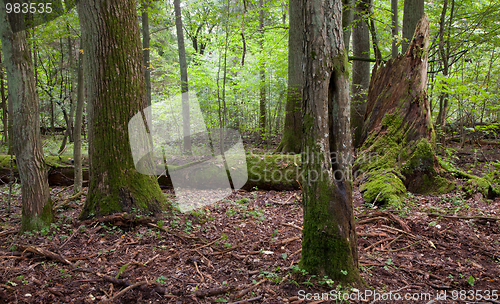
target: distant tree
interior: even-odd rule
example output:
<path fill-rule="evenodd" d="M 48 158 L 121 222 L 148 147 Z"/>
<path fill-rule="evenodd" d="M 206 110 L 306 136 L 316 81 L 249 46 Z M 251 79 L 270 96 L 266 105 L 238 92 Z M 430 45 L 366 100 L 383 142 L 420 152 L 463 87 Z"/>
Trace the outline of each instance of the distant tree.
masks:
<path fill-rule="evenodd" d="M 402 53 L 405 53 L 409 46 L 413 37 L 413 35 L 416 29 L 417 24 L 422 17 L 424 12 L 424 0 L 404 0 L 403 21 L 403 29 L 402 34 L 403 38 L 402 49 Z"/>
<path fill-rule="evenodd" d="M 142 23 L 143 50 L 143 62 L 145 78 L 146 89 L 147 105 L 150 106 L 151 104 L 151 74 L 150 51 L 150 41 L 149 18 L 149 13 L 148 11 L 150 7 L 150 0 L 143 0 L 142 5 L 142 13 L 141 17 Z"/>
<path fill-rule="evenodd" d="M 0 5 L 0 34 L 7 73 L 8 91 L 12 105 L 13 138 L 14 151 L 21 181 L 22 201 L 22 217 L 20 231 L 39 230 L 52 222 L 53 218 L 48 181 L 41 141 L 39 115 L 39 105 L 35 85 L 33 65 L 30 48 L 27 39 L 23 14 L 6 14 L 5 5 Z"/>
<path fill-rule="evenodd" d="M 135 169 L 129 139 L 128 122 L 135 114 L 147 107 L 140 37 L 135 1 L 131 0 L 80 0 L 77 5 L 82 34 L 88 100 L 90 177 L 88 195 L 80 217 L 84 218 L 135 209 L 140 212 L 154 212 L 162 210 L 165 206 L 165 198 L 159 187 L 155 177 L 141 174 Z"/>
<path fill-rule="evenodd" d="M 352 89 L 351 118 L 351 126 L 353 133 L 353 146 L 357 148 L 360 143 L 364 120 L 368 90 L 370 81 L 370 62 L 366 61 L 356 60 L 352 62 Z M 353 38 L 353 57 L 370 59 L 370 36 L 368 24 L 368 16 L 371 0 L 362 0 L 356 3 L 352 34 Z"/>
<path fill-rule="evenodd" d="M 400 35 L 399 34 L 398 13 L 398 0 L 391 0 L 391 12 L 392 16 L 391 20 L 392 36 L 392 46 L 391 48 L 392 58 L 396 58 L 399 52 L 398 50 L 398 46 L 396 36 Z"/>
<path fill-rule="evenodd" d="M 303 151 L 302 164 L 304 173 L 303 188 L 303 206 L 304 214 L 301 268 L 322 277 L 326 275 L 333 279 L 350 282 L 359 282 L 357 240 L 352 202 L 352 191 L 350 179 L 350 171 L 351 141 L 349 115 L 350 102 L 348 85 L 347 58 L 344 47 L 341 20 L 341 0 L 313 0 L 304 2 L 303 11 L 305 29 L 304 34 L 305 40 L 303 57 L 304 63 L 304 78 L 303 101 L 304 116 L 303 127 Z"/>
<path fill-rule="evenodd" d="M 82 161 L 81 152 L 81 144 L 82 140 L 81 135 L 82 124 L 84 103 L 84 75 L 83 66 L 84 54 L 80 49 L 78 57 L 77 87 L 77 96 L 75 116 L 74 143 L 73 153 L 74 163 L 74 186 L 73 190 L 75 194 L 81 191 L 83 183 Z"/>
<path fill-rule="evenodd" d="M 259 0 L 259 30 L 260 34 L 259 41 L 260 51 L 261 55 L 259 67 L 260 69 L 259 73 L 260 75 L 260 84 L 259 88 L 260 94 L 260 125 L 259 123 L 260 130 L 260 134 L 261 138 L 265 139 L 267 135 L 266 120 L 267 120 L 266 107 L 267 106 L 266 101 L 266 79 L 265 64 L 263 59 L 264 41 L 264 4 L 263 0 Z"/>
<path fill-rule="evenodd" d="M 288 85 L 285 115 L 285 122 L 282 139 L 277 149 L 278 152 L 291 153 L 301 153 L 302 127 L 302 90 L 303 82 L 302 59 L 302 48 L 303 34 L 302 0 L 290 0 L 289 9 L 289 31 L 288 54 Z"/>
<path fill-rule="evenodd" d="M 188 92 L 189 88 L 188 84 L 187 65 L 183 30 L 181 9 L 180 4 L 180 0 L 174 0 L 175 21 L 177 33 L 178 49 L 180 67 L 181 81 L 182 104 L 183 126 L 183 145 L 184 153 L 191 154 L 191 145 L 190 126 L 189 101 Z"/>

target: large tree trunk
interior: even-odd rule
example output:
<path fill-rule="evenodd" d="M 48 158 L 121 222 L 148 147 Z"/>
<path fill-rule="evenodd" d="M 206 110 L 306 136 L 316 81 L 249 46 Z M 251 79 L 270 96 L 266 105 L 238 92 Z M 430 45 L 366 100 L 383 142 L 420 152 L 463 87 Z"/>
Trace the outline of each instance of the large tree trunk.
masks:
<path fill-rule="evenodd" d="M 77 5 L 79 17 L 81 23 L 85 69 L 87 76 L 87 94 L 88 98 L 90 182 L 88 196 L 80 217 L 85 218 L 134 209 L 139 212 L 156 212 L 165 208 L 165 198 L 159 187 L 155 177 L 140 174 L 135 168 L 131 151 L 128 126 L 129 120 L 138 112 L 147 107 L 143 69 L 141 43 L 134 0 L 80 0 Z"/>
<path fill-rule="evenodd" d="M 189 96 L 188 91 L 189 89 L 188 84 L 187 65 L 185 49 L 183 30 L 182 25 L 182 17 L 180 4 L 180 0 L 174 0 L 175 20 L 176 28 L 177 32 L 178 50 L 180 66 L 181 82 L 182 104 L 183 126 L 183 133 L 184 139 L 183 148 L 185 154 L 191 154 L 191 142 L 190 129 Z"/>
<path fill-rule="evenodd" d="M 328 276 L 332 279 L 351 282 L 359 282 L 357 244 L 352 203 L 352 190 L 350 180 L 350 154 L 351 148 L 349 114 L 350 108 L 347 68 L 347 55 L 344 50 L 341 17 L 341 0 L 316 0 L 305 2 L 303 8 L 305 30 L 304 35 L 305 40 L 303 57 L 304 63 L 304 75 L 303 106 L 304 112 L 303 133 L 303 194 L 304 216 L 301 267 L 311 273 Z M 334 157 L 333 163 L 330 156 Z"/>
<path fill-rule="evenodd" d="M 12 105 L 13 137 L 14 149 L 21 182 L 22 200 L 22 219 L 20 231 L 35 230 L 41 229 L 51 223 L 53 218 L 47 175 L 45 168 L 40 132 L 39 113 L 39 104 L 37 98 L 31 52 L 26 37 L 26 33 L 23 29 L 24 25 L 24 14 L 11 14 L 7 16 L 5 6 L 0 5 L 0 32 L 7 73 L 10 101 Z"/>
<path fill-rule="evenodd" d="M 366 109 L 366 102 L 370 80 L 370 62 L 354 60 L 352 64 L 352 94 L 353 98 L 351 106 L 351 125 L 353 136 L 353 143 L 354 147 L 359 147 L 364 121 L 364 116 Z M 370 4 L 370 0 L 364 0 L 357 3 L 355 7 L 355 11 L 353 31 L 353 57 L 370 59 L 370 35 L 368 25 L 368 16 Z"/>
<path fill-rule="evenodd" d="M 352 29 L 353 14 L 352 13 L 354 4 L 355 5 L 353 0 L 342 0 L 343 5 L 342 6 L 342 25 L 344 37 L 344 44 L 347 55 L 349 53 L 349 49 Z"/>
<path fill-rule="evenodd" d="M 404 0 L 403 22 L 403 26 L 402 33 L 403 38 L 402 47 L 402 53 L 406 53 L 408 47 L 412 41 L 413 35 L 416 29 L 417 24 L 422 17 L 424 10 L 424 0 Z"/>
<path fill-rule="evenodd" d="M 429 25 L 427 16 L 425 15 L 417 27 L 414 40 L 405 54 L 392 59 L 373 73 L 370 85 L 362 139 L 363 143 L 355 167 L 359 169 L 363 176 L 360 182 L 360 189 L 367 203 L 389 203 L 397 205 L 403 203 L 403 195 L 408 191 L 420 193 L 437 192 L 441 193 L 449 191 L 453 185 L 439 176 L 440 168 L 434 153 L 435 137 L 426 89 L 427 80 Z"/>
<path fill-rule="evenodd" d="M 302 4 L 302 0 L 290 0 L 289 9 L 289 43 L 288 48 L 289 52 L 288 57 L 288 83 L 287 98 L 285 110 L 285 123 L 283 132 L 283 136 L 277 151 L 285 153 L 301 153 L 302 127 L 302 90 L 303 82 L 302 59 L 303 31 Z"/>

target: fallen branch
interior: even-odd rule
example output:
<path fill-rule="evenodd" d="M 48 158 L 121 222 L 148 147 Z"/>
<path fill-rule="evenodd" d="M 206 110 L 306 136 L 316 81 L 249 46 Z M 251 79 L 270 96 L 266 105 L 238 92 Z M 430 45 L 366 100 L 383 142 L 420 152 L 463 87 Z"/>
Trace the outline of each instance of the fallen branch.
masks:
<path fill-rule="evenodd" d="M 292 227 L 297 229 L 301 231 L 303 230 L 302 227 L 300 227 L 290 223 L 282 223 L 282 225 Z"/>
<path fill-rule="evenodd" d="M 39 255 L 44 256 L 51 259 L 59 261 L 65 264 L 69 265 L 73 268 L 76 268 L 76 266 L 68 260 L 62 256 L 40 247 L 29 246 L 19 245 L 15 245 L 20 249 L 24 251 L 22 252 L 26 251 Z"/>
<path fill-rule="evenodd" d="M 301 239 L 302 236 L 301 235 L 297 235 L 299 236 L 292 237 L 279 242 L 273 245 L 277 246 L 281 246 L 293 241 Z"/>
<path fill-rule="evenodd" d="M 61 209 L 67 207 L 67 206 L 69 203 L 70 202 L 77 199 L 78 198 L 85 192 L 82 190 L 76 194 L 66 199 L 61 203 L 56 205 L 54 208 L 56 210 Z"/>
<path fill-rule="evenodd" d="M 127 287 L 118 293 L 116 294 L 107 301 L 105 302 L 112 302 L 123 295 L 124 294 L 128 291 L 137 287 L 148 284 L 148 281 L 143 281 L 136 283 Z"/>

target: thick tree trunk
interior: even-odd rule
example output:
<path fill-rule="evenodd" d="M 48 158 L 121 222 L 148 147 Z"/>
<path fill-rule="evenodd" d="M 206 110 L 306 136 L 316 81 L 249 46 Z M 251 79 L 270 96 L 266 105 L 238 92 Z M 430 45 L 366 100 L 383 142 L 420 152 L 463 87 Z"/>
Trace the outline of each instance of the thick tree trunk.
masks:
<path fill-rule="evenodd" d="M 371 80 L 362 139 L 363 143 L 354 168 L 363 174 L 360 184 L 360 189 L 367 203 L 388 203 L 397 205 L 403 202 L 403 196 L 407 190 L 412 192 L 423 193 L 435 192 L 442 193 L 450 191 L 453 185 L 439 175 L 440 167 L 434 152 L 435 136 L 431 120 L 431 116 L 426 88 L 427 79 L 429 26 L 427 15 L 418 24 L 413 41 L 405 55 L 398 56 L 377 69 L 374 73 Z"/>
<path fill-rule="evenodd" d="M 79 17 L 81 23 L 85 69 L 87 76 L 87 86 L 89 125 L 89 144 L 90 178 L 88 196 L 80 217 L 85 218 L 134 209 L 139 212 L 156 212 L 165 208 L 165 198 L 159 187 L 155 177 L 139 174 L 134 165 L 129 138 L 128 123 L 135 114 L 147 107 L 142 59 L 140 36 L 134 0 L 80 0 L 77 5 Z"/>
<path fill-rule="evenodd" d="M 403 22 L 403 26 L 402 33 L 403 38 L 402 47 L 402 53 L 406 53 L 409 46 L 412 41 L 413 35 L 416 29 L 417 24 L 422 17 L 424 12 L 424 0 L 404 0 Z"/>
<path fill-rule="evenodd" d="M 302 4 L 302 0 L 290 0 L 289 11 L 289 43 L 288 48 L 289 52 L 288 57 L 288 82 L 287 99 L 285 109 L 285 123 L 283 132 L 283 136 L 277 151 L 285 153 L 301 153 L 302 127 L 302 90 L 303 82 L 302 59 L 303 32 Z"/>
<path fill-rule="evenodd" d="M 78 57 L 78 64 L 77 81 L 78 85 L 77 90 L 76 113 L 75 118 L 74 141 L 73 157 L 74 159 L 74 188 L 73 190 L 75 194 L 81 191 L 83 184 L 82 161 L 81 148 L 81 144 L 82 140 L 81 135 L 83 113 L 84 101 L 84 77 L 83 65 L 84 55 L 82 51 L 80 51 Z"/>
<path fill-rule="evenodd" d="M 37 230 L 50 224 L 53 218 L 47 176 L 41 142 L 39 116 L 39 106 L 37 98 L 31 52 L 26 37 L 26 33 L 23 29 L 24 14 L 11 14 L 7 16 L 5 6 L 0 6 L 0 32 L 7 73 L 10 99 L 12 105 L 13 137 L 14 149 L 21 182 L 22 200 L 22 219 L 20 231 Z M 13 28 L 18 28 L 18 31 L 13 31 Z"/>
<path fill-rule="evenodd" d="M 316 0 L 305 2 L 303 9 L 305 30 L 304 35 L 305 40 L 303 57 L 304 63 L 304 75 L 303 106 L 304 112 L 303 133 L 303 194 L 304 216 L 301 267 L 311 273 L 328 276 L 332 279 L 351 282 L 359 282 L 357 244 L 352 203 L 352 192 L 350 180 L 350 154 L 351 148 L 349 115 L 350 109 L 347 68 L 347 55 L 344 50 L 341 17 L 341 0 Z"/>
<path fill-rule="evenodd" d="M 358 147 L 360 144 L 364 120 L 364 116 L 366 109 L 366 102 L 370 80 L 370 62 L 354 60 L 352 64 L 352 95 L 353 97 L 351 107 L 351 125 L 353 136 L 353 143 L 354 147 Z M 353 56 L 361 58 L 370 58 L 370 35 L 367 23 L 367 16 L 369 12 L 370 0 L 364 0 L 356 4 L 355 11 L 353 31 Z"/>
<path fill-rule="evenodd" d="M 146 89 L 147 105 L 150 106 L 151 104 L 151 74 L 150 51 L 150 41 L 149 18 L 149 13 L 148 13 L 150 2 L 149 0 L 144 0 L 142 8 L 142 26 L 143 48 L 143 62 L 145 78 Z"/>
<path fill-rule="evenodd" d="M 182 104 L 183 126 L 183 131 L 184 141 L 183 148 L 185 154 L 191 154 L 191 147 L 190 124 L 189 103 L 187 66 L 183 31 L 182 24 L 182 17 L 180 4 L 180 0 L 174 0 L 175 20 L 176 27 L 177 33 L 178 49 L 180 66 L 181 82 Z"/>

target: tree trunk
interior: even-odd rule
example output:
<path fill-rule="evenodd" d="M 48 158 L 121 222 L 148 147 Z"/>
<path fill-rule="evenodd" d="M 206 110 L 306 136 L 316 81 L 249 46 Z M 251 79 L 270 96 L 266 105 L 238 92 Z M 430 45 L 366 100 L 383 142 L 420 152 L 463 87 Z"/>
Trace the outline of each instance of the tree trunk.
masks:
<path fill-rule="evenodd" d="M 392 54 L 392 58 L 396 58 L 399 52 L 398 50 L 397 39 L 396 37 L 399 35 L 398 11 L 398 0 L 391 0 L 391 9 L 392 17 L 391 15 L 392 24 L 391 29 L 392 27 L 392 45 L 391 50 Z"/>
<path fill-rule="evenodd" d="M 71 37 L 70 30 L 70 26 L 71 25 L 67 24 L 68 35 L 67 40 L 68 38 L 68 46 L 69 70 L 68 72 L 69 76 L 68 78 L 70 91 L 69 92 L 70 107 L 70 111 L 68 119 L 67 131 L 69 138 L 69 142 L 74 142 L 74 133 L 73 129 L 74 123 L 74 117 L 76 105 L 74 99 L 74 80 L 73 51 L 73 43 Z"/>
<path fill-rule="evenodd" d="M 353 16 L 352 12 L 354 4 L 353 5 L 353 0 L 342 0 L 343 3 L 342 8 L 342 25 L 344 37 L 344 42 L 346 53 L 347 55 L 349 52 L 350 41 L 351 39 L 352 26 L 351 24 L 353 20 Z"/>
<path fill-rule="evenodd" d="M 352 64 L 352 94 L 353 98 L 351 108 L 351 125 L 353 136 L 353 143 L 354 147 L 359 147 L 361 138 L 364 120 L 364 116 L 366 108 L 366 102 L 370 80 L 370 62 L 354 60 Z M 370 35 L 368 26 L 366 20 L 369 12 L 370 0 L 364 0 L 357 3 L 355 7 L 355 11 L 353 31 L 353 56 L 361 58 L 370 58 Z"/>
<path fill-rule="evenodd" d="M 409 46 L 412 41 L 413 35 L 416 29 L 417 24 L 422 17 L 424 10 L 424 0 L 404 0 L 403 23 L 403 28 L 402 33 L 403 37 L 402 48 L 402 53 L 406 53 Z"/>
<path fill-rule="evenodd" d="M 78 57 L 78 65 L 77 80 L 78 84 L 77 91 L 76 112 L 75 119 L 73 160 L 74 158 L 74 187 L 73 191 L 75 194 L 81 191 L 83 184 L 82 162 L 81 147 L 81 141 L 82 143 L 81 134 L 83 113 L 84 101 L 84 87 L 83 79 L 84 74 L 83 67 L 84 54 L 80 49 Z"/>
<path fill-rule="evenodd" d="M 277 149 L 278 152 L 289 153 L 301 153 L 302 127 L 302 90 L 303 82 L 302 59 L 302 50 L 303 38 L 302 0 L 290 0 L 289 9 L 289 43 L 288 48 L 289 52 L 288 57 L 288 82 L 287 99 L 285 109 L 285 122 L 282 139 Z"/>
<path fill-rule="evenodd" d="M 439 176 L 440 168 L 434 152 L 435 136 L 431 120 L 431 116 L 426 88 L 427 79 L 429 26 L 427 15 L 419 22 L 413 41 L 405 55 L 398 56 L 377 69 L 372 76 L 368 96 L 368 100 L 362 139 L 362 147 L 355 164 L 355 171 L 363 174 L 360 183 L 360 189 L 367 203 L 386 203 L 398 205 L 403 203 L 403 196 L 407 191 L 419 193 L 444 193 L 450 191 L 454 186 L 446 180 Z"/>
<path fill-rule="evenodd" d="M 183 32 L 182 25 L 182 17 L 180 5 L 180 0 L 174 0 L 175 20 L 176 27 L 177 33 L 178 49 L 180 66 L 181 82 L 182 104 L 183 126 L 184 146 L 183 144 L 184 154 L 191 154 L 191 144 L 190 127 L 190 123 L 188 85 L 187 65 L 185 49 Z"/>
<path fill-rule="evenodd" d="M 7 98 L 5 92 L 5 87 L 4 78 L 3 67 L 0 71 L 0 91 L 2 102 L 2 113 L 3 135 L 3 142 L 6 144 L 10 143 L 9 142 L 9 123 L 8 116 L 7 111 L 8 113 Z M 1 58 L 1 54 L 0 57 L 0 64 L 2 63 Z"/>
<path fill-rule="evenodd" d="M 347 67 L 347 55 L 344 50 L 341 17 L 341 0 L 315 0 L 304 2 L 303 12 L 305 29 L 304 34 L 305 43 L 303 56 L 304 64 L 304 79 L 303 102 L 304 115 L 303 128 L 303 178 L 303 195 L 304 215 L 301 268 L 322 277 L 326 275 L 335 280 L 351 282 L 360 282 L 358 267 L 357 240 L 352 203 L 352 190 L 350 180 L 350 152 L 351 148 L 349 114 L 350 101 L 349 97 Z M 330 160 L 333 154 L 335 161 Z"/>
<path fill-rule="evenodd" d="M 260 94 L 260 118 L 259 122 L 260 132 L 261 139 L 265 140 L 267 135 L 266 124 L 266 82 L 265 78 L 266 76 L 265 72 L 264 55 L 263 51 L 264 45 L 264 29 L 263 31 L 264 23 L 264 19 L 263 0 L 259 0 L 259 26 L 260 36 L 259 40 L 260 52 L 260 72 L 259 70 L 260 78 L 260 84 L 259 88 Z"/>
<path fill-rule="evenodd" d="M 26 33 L 23 29 L 24 14 L 11 14 L 7 16 L 5 6 L 0 6 L 0 32 L 7 73 L 10 99 L 12 106 L 13 137 L 14 149 L 21 182 L 22 200 L 22 218 L 20 231 L 38 230 L 50 224 L 53 220 L 52 207 L 41 141 L 39 115 L 39 104 L 37 98 L 31 52 L 26 37 Z M 18 28 L 17 32 L 12 30 Z"/>
<path fill-rule="evenodd" d="M 88 196 L 81 214 L 82 219 L 98 215 L 104 215 L 122 211 L 157 212 L 165 207 L 165 198 L 159 187 L 155 177 L 140 174 L 135 168 L 131 151 L 128 126 L 129 121 L 137 112 L 147 108 L 140 37 L 134 0 L 80 0 L 77 6 L 81 25 L 87 86 L 89 125 L 89 144 L 90 178 Z"/>
<path fill-rule="evenodd" d="M 448 35 L 447 39 L 446 48 L 445 47 L 445 39 L 444 35 L 446 23 L 445 22 L 446 13 L 448 4 L 448 0 L 444 0 L 443 7 L 440 20 L 439 41 L 439 53 L 443 66 L 443 70 L 442 72 L 444 77 L 447 77 L 449 73 L 450 45 L 450 34 L 451 30 L 450 28 L 453 20 L 454 8 L 454 0 L 452 0 L 452 4 L 451 8 L 450 17 L 448 25 Z M 439 111 L 438 116 L 436 120 L 436 124 L 439 129 L 443 130 L 446 124 L 446 120 L 448 105 L 449 95 L 447 91 L 447 84 L 445 83 L 443 87 L 443 91 L 439 94 Z"/>
<path fill-rule="evenodd" d="M 144 0 L 142 10 L 142 25 L 143 47 L 143 62 L 145 78 L 146 89 L 147 105 L 150 106 L 151 104 L 151 74 L 150 51 L 150 40 L 149 19 L 149 15 L 148 13 L 150 2 L 149 0 Z"/>

